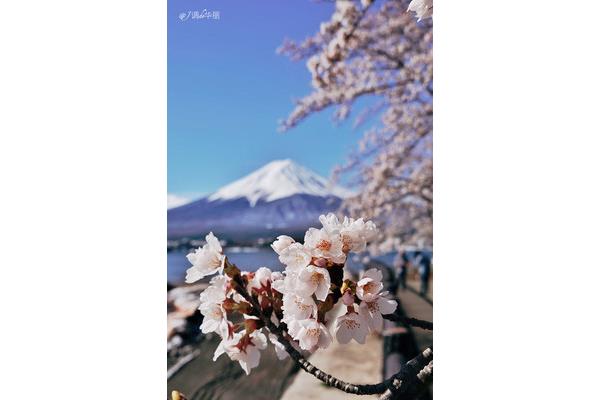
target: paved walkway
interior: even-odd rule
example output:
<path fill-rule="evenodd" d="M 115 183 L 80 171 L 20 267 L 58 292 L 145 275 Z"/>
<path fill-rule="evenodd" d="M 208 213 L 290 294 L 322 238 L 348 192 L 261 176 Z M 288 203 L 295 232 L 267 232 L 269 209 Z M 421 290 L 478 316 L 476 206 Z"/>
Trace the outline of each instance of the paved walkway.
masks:
<path fill-rule="evenodd" d="M 406 316 L 429 321 L 433 321 L 433 308 L 432 304 L 421 297 L 414 291 L 406 289 L 398 289 L 397 296 L 401 303 Z M 415 350 L 422 351 L 433 343 L 433 332 L 431 331 L 418 328 L 411 328 L 414 340 Z M 423 398 L 433 399 L 433 385 L 430 383 L 427 397 Z"/>
<path fill-rule="evenodd" d="M 397 295 L 407 316 L 423 320 L 433 321 L 433 309 L 432 305 L 423 299 L 413 291 L 399 289 Z M 418 350 L 422 350 L 433 343 L 433 336 L 432 331 L 425 330 L 418 328 L 414 328 L 412 329 Z"/>
<path fill-rule="evenodd" d="M 211 360 L 220 339 L 213 334 L 206 338 L 197 348 L 198 352 L 193 360 L 188 363 L 169 379 L 167 383 L 167 395 L 170 400 L 171 390 L 179 390 L 190 400 L 238 400 L 242 399 L 263 400 L 275 400 L 279 398 L 296 373 L 297 368 L 294 362 L 289 359 L 282 361 L 278 360 L 271 345 L 265 350 L 261 352 L 261 361 L 259 366 L 251 371 L 250 375 L 246 375 L 237 362 L 232 361 L 225 355 L 221 356 L 215 363 Z"/>
<path fill-rule="evenodd" d="M 407 286 L 408 286 L 419 294 L 420 290 L 421 285 L 419 280 L 417 279 L 410 279 L 412 280 L 407 280 Z M 433 281 L 431 280 L 429 281 L 428 290 L 426 296 L 431 302 L 433 298 Z"/>

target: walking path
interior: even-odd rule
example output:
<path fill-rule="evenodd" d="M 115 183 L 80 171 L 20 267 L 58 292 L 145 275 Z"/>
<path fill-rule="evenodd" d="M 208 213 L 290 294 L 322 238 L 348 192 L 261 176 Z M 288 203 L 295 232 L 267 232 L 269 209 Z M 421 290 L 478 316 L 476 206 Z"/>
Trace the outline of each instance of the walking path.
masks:
<path fill-rule="evenodd" d="M 234 400 L 245 399 L 268 400 L 279 399 L 297 370 L 296 364 L 290 359 L 282 361 L 277 359 L 272 346 L 261 352 L 261 361 L 259 366 L 251 371 L 250 375 L 246 375 L 237 362 L 232 361 L 225 355 L 221 356 L 216 362 L 212 361 L 213 354 L 220 340 L 216 335 L 211 335 L 199 344 L 193 358 L 171 376 L 167 383 L 167 395 L 169 399 L 172 391 L 177 390 L 184 394 L 189 400 Z"/>
<path fill-rule="evenodd" d="M 417 279 L 410 279 L 406 282 L 409 289 L 415 291 L 418 295 L 420 292 L 421 284 L 419 280 Z M 430 280 L 429 283 L 427 292 L 425 297 L 431 304 L 433 297 L 433 280 Z"/>
<path fill-rule="evenodd" d="M 399 289 L 397 295 L 406 316 L 429 321 L 433 321 L 433 309 L 432 302 L 428 299 L 422 298 L 415 290 L 405 289 Z M 410 328 L 414 340 L 415 350 L 418 352 L 422 351 L 433 343 L 433 332 L 431 331 L 418 328 Z M 430 383 L 427 395 L 422 398 L 433 399 L 433 385 Z"/>
<path fill-rule="evenodd" d="M 414 292 L 415 291 L 399 289 L 397 295 L 407 316 L 423 320 L 433 321 L 433 306 Z M 425 330 L 417 328 L 413 328 L 412 330 L 418 350 L 422 350 L 433 343 L 433 336 L 432 331 Z"/>

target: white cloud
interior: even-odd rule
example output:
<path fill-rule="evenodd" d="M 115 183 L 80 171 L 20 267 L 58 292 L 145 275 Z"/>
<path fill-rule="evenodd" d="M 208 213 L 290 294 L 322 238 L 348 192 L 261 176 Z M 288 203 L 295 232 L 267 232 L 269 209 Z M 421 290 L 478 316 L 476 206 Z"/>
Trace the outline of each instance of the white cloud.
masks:
<path fill-rule="evenodd" d="M 188 203 L 193 199 L 191 199 L 187 197 L 175 194 L 169 194 L 171 193 L 167 194 L 167 209 L 169 209 L 183 205 Z"/>

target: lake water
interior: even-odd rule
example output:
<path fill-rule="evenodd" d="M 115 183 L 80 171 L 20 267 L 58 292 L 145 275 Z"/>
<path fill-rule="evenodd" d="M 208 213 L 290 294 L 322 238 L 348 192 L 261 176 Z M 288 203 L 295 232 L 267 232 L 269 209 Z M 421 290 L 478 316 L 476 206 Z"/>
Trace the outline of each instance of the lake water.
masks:
<path fill-rule="evenodd" d="M 277 254 L 271 248 L 225 248 L 224 251 L 228 258 L 242 270 L 249 271 L 254 271 L 261 267 L 267 267 L 274 271 L 284 270 L 284 266 L 279 262 Z M 186 257 L 187 251 L 173 251 L 167 253 L 168 275 L 168 282 L 175 284 L 180 284 L 184 282 L 187 269 L 192 267 Z M 356 254 L 348 259 L 346 264 L 349 269 L 357 271 L 362 269 L 361 259 Z M 391 265 L 395 254 L 390 254 L 380 257 L 375 258 Z"/>

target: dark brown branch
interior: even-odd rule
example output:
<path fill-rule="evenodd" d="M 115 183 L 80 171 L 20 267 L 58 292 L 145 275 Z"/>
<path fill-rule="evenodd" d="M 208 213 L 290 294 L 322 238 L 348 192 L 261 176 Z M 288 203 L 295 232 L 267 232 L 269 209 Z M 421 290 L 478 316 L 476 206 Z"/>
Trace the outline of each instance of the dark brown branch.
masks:
<path fill-rule="evenodd" d="M 381 49 L 369 48 L 368 46 L 363 49 L 368 53 L 377 56 L 381 56 L 385 58 L 389 61 L 395 64 L 393 68 L 395 70 L 404 68 L 404 62 L 400 59 L 393 56 L 385 51 L 386 50 Z"/>
<path fill-rule="evenodd" d="M 433 354 L 432 345 L 416 357 L 409 361 L 402 367 L 401 371 L 390 378 L 392 383 L 378 400 L 387 400 L 414 399 L 426 389 L 427 385 L 433 377 Z"/>
<path fill-rule="evenodd" d="M 423 368 L 417 375 L 417 378 L 423 382 L 423 383 L 427 383 L 429 381 L 433 378 L 433 360 L 431 360 L 428 364 L 428 365 Z"/>
<path fill-rule="evenodd" d="M 395 313 L 391 314 L 383 315 L 383 319 L 384 318 L 391 321 L 400 322 L 404 324 L 423 329 L 428 330 L 433 330 L 433 323 L 428 321 L 418 319 L 404 316 L 400 314 L 397 310 Z"/>

